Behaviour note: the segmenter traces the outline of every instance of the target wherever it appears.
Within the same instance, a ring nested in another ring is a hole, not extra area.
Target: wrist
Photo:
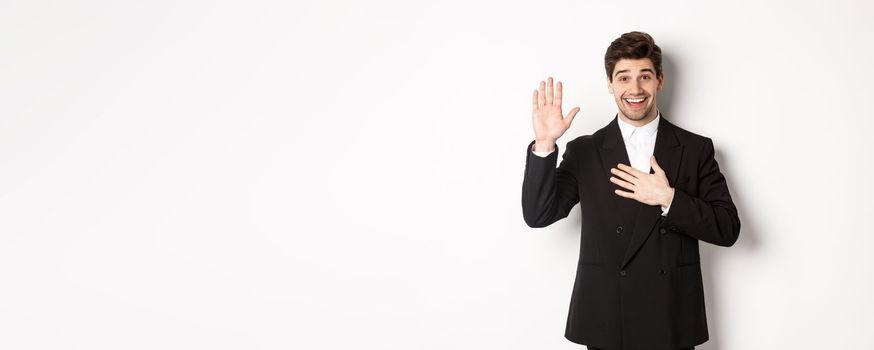
[[[555,140],[535,140],[534,149],[534,151],[542,152],[547,151],[547,152],[551,152],[556,149],[554,148],[555,144]]]
[[[672,187],[668,187],[667,193],[665,197],[663,198],[661,206],[665,208],[670,207],[671,204],[674,196],[675,190],[676,189]]]

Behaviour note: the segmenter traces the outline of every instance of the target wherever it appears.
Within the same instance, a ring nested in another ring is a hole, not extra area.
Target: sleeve
[[[663,226],[673,231],[687,235],[702,241],[721,246],[732,246],[738,238],[740,229],[740,222],[736,208],[731,198],[725,178],[721,172],[715,159],[714,147],[711,139],[707,139],[699,162],[698,197],[694,197],[679,189],[675,190],[669,213],[663,217]]]
[[[540,157],[544,158],[546,157],[553,152],[555,152],[558,150],[548,151],[533,151],[534,147],[532,143],[532,153]]]
[[[534,228],[545,227],[567,216],[572,208],[579,202],[579,195],[576,175],[577,171],[574,161],[572,142],[568,143],[562,161],[556,169],[559,147],[555,145],[555,150],[551,152],[545,157],[540,157],[534,154],[532,147],[535,141],[531,141],[526,149],[526,163],[522,189],[522,200],[523,218],[528,226]]]

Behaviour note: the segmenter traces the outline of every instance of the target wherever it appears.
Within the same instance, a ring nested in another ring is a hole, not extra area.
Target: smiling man
[[[592,134],[578,137],[568,142],[557,169],[558,148],[556,142],[570,126],[580,107],[572,108],[566,116],[561,112],[562,86],[560,80],[554,88],[551,76],[534,91],[532,121],[536,138],[528,144],[522,192],[523,217],[527,225],[536,228],[545,227],[567,216],[576,203],[580,203],[581,227],[580,252],[564,336],[572,342],[587,345],[589,349],[626,350],[666,350],[691,349],[709,339],[698,244],[702,242],[727,247],[733,245],[739,236],[740,222],[725,180],[715,159],[713,141],[673,125],[658,111],[657,96],[664,83],[660,49],[646,32],[629,32],[612,42],[605,55],[608,90],[613,96],[619,111],[609,124]]]

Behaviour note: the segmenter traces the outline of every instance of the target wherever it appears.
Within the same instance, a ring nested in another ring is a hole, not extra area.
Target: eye
[[[622,81],[622,82],[627,81],[628,78],[624,76],[622,77],[620,77],[619,80]]]
[[[646,80],[650,79],[650,76],[646,75],[645,75],[641,77],[643,78],[642,79]]]

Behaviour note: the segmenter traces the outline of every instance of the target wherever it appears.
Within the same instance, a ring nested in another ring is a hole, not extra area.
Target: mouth
[[[638,109],[642,107],[646,101],[647,97],[643,97],[641,98],[623,98],[624,103],[630,108],[634,109]]]

